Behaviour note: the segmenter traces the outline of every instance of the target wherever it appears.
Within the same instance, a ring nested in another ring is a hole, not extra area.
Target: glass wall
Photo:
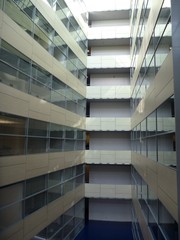
[[[53,201],[63,196],[70,191],[75,189],[84,183],[84,176],[85,172],[84,169],[84,165],[79,165],[69,168],[65,169],[54,172],[44,175],[25,180],[25,181],[10,185],[11,186],[1,187],[0,190],[0,194],[5,197],[0,199],[0,219],[1,231],[8,227],[16,223],[22,219]],[[74,207],[73,220],[77,225],[82,224],[83,214],[84,209],[82,206],[83,205]],[[68,174],[72,172],[74,174]],[[78,180],[81,178],[81,181]],[[65,214],[64,219],[65,221]],[[11,198],[8,197],[11,196]]]
[[[161,66],[166,58],[172,47],[171,30],[171,21],[170,4],[170,0],[165,0],[163,4],[155,26],[152,35],[150,39],[149,44],[142,63],[136,82],[132,95],[132,106],[134,111],[142,99],[145,95],[150,85],[154,79],[159,70],[160,70]],[[140,19],[140,23],[142,22],[143,26],[139,25],[138,33],[136,37],[136,43],[134,49],[131,66],[131,78],[133,78],[134,70],[136,65],[137,57],[139,51],[141,46],[143,33],[144,32],[147,19],[149,15],[149,10],[150,0],[148,1],[144,1],[142,11],[142,19]],[[143,32],[142,31],[143,28]]]
[[[84,204],[84,200],[85,199],[81,200],[54,221],[34,237],[32,240],[40,239],[59,240],[73,240],[83,228],[85,223],[84,222],[84,208],[85,208]]]
[[[86,53],[87,49],[87,39],[84,33],[76,20],[72,14],[70,10],[64,0],[48,0],[49,5],[52,7],[53,11],[55,11],[58,17],[62,22],[67,29],[71,34],[72,36],[79,45],[84,52]]]
[[[156,240],[177,240],[178,238],[178,225],[176,221],[175,221],[168,211],[164,206],[158,199],[157,195],[156,194],[144,181],[135,168],[132,168],[133,190],[133,197],[139,200],[140,205],[144,215],[144,218],[152,234],[152,239]],[[138,226],[137,222],[137,218],[135,212],[135,210],[133,210],[133,226],[134,235],[138,237],[139,236],[141,237],[139,238],[135,238],[138,239],[142,239],[141,236],[141,232]]]
[[[174,101],[174,96],[173,96],[167,100],[132,130],[132,150],[147,157],[164,165],[175,168],[176,166],[176,153],[175,130],[175,124]]]
[[[1,43],[0,54],[0,82],[36,97],[44,100],[82,116],[85,116],[86,101],[84,97],[47,71],[28,58],[4,41],[2,39]]]
[[[25,118],[13,115],[2,113],[0,113],[0,156],[20,155],[42,153],[51,152],[74,151],[81,150],[85,150],[85,130],[78,129],[52,123],[42,121],[38,120]]]
[[[35,40],[47,51],[59,61],[76,77],[83,83],[86,84],[86,76],[87,74],[85,65],[81,62],[77,56],[73,53],[73,56],[71,53],[73,52],[61,37],[33,4],[30,0],[28,1],[10,0],[8,1],[4,1],[4,6],[3,11],[13,20],[26,32]],[[73,23],[75,26],[75,20],[72,15],[68,21],[68,28],[72,35],[77,34],[79,40],[74,39],[81,45],[83,45],[84,51],[86,51],[87,42],[85,46],[84,44],[87,40],[82,40],[77,33],[77,29],[78,23],[75,29],[72,25]],[[71,12],[68,9],[68,14]],[[61,2],[62,0],[56,3]],[[71,23],[71,27],[70,26]],[[85,35],[84,36],[85,39]]]

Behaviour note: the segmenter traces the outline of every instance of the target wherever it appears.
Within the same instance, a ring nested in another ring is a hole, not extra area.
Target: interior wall
[[[114,74],[91,74],[90,85],[93,86],[123,86],[130,85],[130,80],[129,73],[125,74],[118,74],[112,73]]]
[[[131,168],[130,166],[126,166],[120,165],[122,166],[112,165],[92,165],[90,166],[89,177],[89,183],[104,184],[123,184],[121,185],[127,184],[131,184]]]
[[[101,102],[91,102],[90,109],[90,117],[130,117],[130,102],[128,101],[115,101],[107,102],[109,101],[105,101]]]
[[[89,220],[90,220],[112,221],[129,222],[131,221],[131,202],[130,200],[126,200],[98,199],[89,199]]]
[[[102,132],[96,131],[98,132],[90,132],[90,140],[89,149],[92,150],[126,150],[130,151],[131,147],[130,146],[130,133],[128,132]]]

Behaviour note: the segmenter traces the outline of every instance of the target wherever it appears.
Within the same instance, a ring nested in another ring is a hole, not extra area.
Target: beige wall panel
[[[64,157],[65,157],[64,162],[64,166],[65,168],[70,167],[76,165],[78,165],[80,163],[84,163],[85,159],[85,155],[84,151],[71,151],[69,152],[65,152]]]
[[[29,115],[31,116],[31,112],[35,112],[35,114],[40,114],[43,116],[40,118],[45,120],[44,117],[48,117],[50,114],[50,108],[51,104],[41,99],[35,98],[37,97],[29,96],[29,113],[30,111]]]
[[[76,165],[83,164],[85,163],[85,150],[81,150],[83,151],[79,151],[78,154],[78,158],[76,160]]]
[[[44,153],[46,154],[35,154],[27,155],[26,172],[26,177],[29,178],[44,174],[46,174],[48,171],[48,154]]]
[[[28,116],[28,102],[26,98],[26,94],[23,93],[17,90],[5,85],[0,83],[0,103],[1,101],[0,107],[0,111],[17,115],[22,116]]]
[[[81,199],[85,197],[85,184],[83,184],[81,185],[75,189],[75,199],[76,203],[81,200]]]
[[[61,80],[64,79],[64,80],[66,79],[67,71],[59,61],[53,57],[52,58],[52,72],[55,76]],[[76,80],[77,82],[77,79]]]
[[[82,117],[76,114],[69,111],[66,111],[65,122],[66,120],[66,125],[69,126],[82,129],[85,129],[85,122],[86,118],[84,117]]]
[[[58,124],[67,125],[65,115],[66,117],[66,111],[68,111],[62,108],[52,104],[51,106],[50,115],[50,122],[52,122]]]
[[[70,192],[69,192],[64,196],[64,200],[63,204],[64,212],[68,210],[70,208],[75,204],[75,190],[74,190]]]
[[[23,230],[21,230],[17,232],[12,236],[7,239],[8,240],[15,240],[16,239],[21,240],[22,239],[23,240]]]
[[[63,204],[64,200],[64,196],[54,201],[47,205],[48,211],[48,224],[49,224],[56,219],[61,215],[64,213]]]
[[[52,70],[52,66],[53,62],[52,64],[53,57],[39,44],[35,41],[33,41],[32,52],[32,60],[33,60],[41,66],[48,71],[52,71],[51,68]]]
[[[49,162],[48,161],[49,165],[48,166],[49,172],[51,172],[63,169],[64,167],[64,163],[65,155],[64,157],[65,153],[63,152],[59,152],[55,153],[49,153],[48,156],[49,154],[48,158]]]
[[[0,234],[0,239],[3,240],[12,240],[10,239],[14,240],[18,239],[19,240],[23,240],[23,220],[22,220],[8,228],[4,231],[3,230]],[[20,238],[15,238],[18,236]]]
[[[47,206],[40,209],[34,213],[33,213],[24,219],[24,240],[28,240],[30,239],[45,227],[47,226],[48,219],[48,215]]]
[[[4,167],[1,167],[0,170],[0,186],[7,185],[15,182],[22,181],[24,178],[25,180],[25,164],[20,164],[16,165]]]
[[[2,10],[0,8],[0,39],[2,36],[2,32],[3,24],[3,20],[4,14]]]
[[[6,167],[14,165],[25,164],[26,162],[26,156],[24,155],[18,155],[16,156],[10,156],[4,157],[0,157],[0,167]]]

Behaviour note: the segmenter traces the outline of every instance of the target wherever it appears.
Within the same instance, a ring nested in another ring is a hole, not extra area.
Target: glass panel
[[[26,139],[25,137],[17,136],[0,136],[0,156],[17,155],[21,155],[25,154],[25,145]]]
[[[171,133],[169,134],[165,134],[161,136],[158,136],[158,162],[164,165],[171,167],[176,167],[176,150],[175,137],[175,133]]]
[[[63,138],[64,134],[64,126],[52,123],[50,125],[50,137],[52,137]]]
[[[75,176],[75,167],[71,167],[73,168],[68,168],[64,169],[64,181],[70,179]]]
[[[157,138],[155,137],[151,137],[147,139],[147,154],[148,158],[153,160],[157,161]]]
[[[148,189],[148,204],[154,217],[156,221],[157,223],[158,221],[158,199],[156,194],[149,188]]]
[[[164,234],[165,235],[167,240],[178,240],[178,224],[176,222],[169,213],[166,209],[162,204],[163,203],[159,202],[159,223],[161,230]]]
[[[26,195],[26,197],[31,195],[35,193],[37,193],[45,189],[46,187],[46,176],[44,175],[42,176],[41,176],[33,178],[26,180],[25,197]]]
[[[45,136],[46,138],[47,134],[48,123],[46,122],[33,119],[29,119],[29,122],[28,135],[35,136]]]
[[[78,140],[77,142],[76,140],[76,150],[84,150],[85,148],[85,141],[84,140],[82,141]]]
[[[82,175],[76,178],[75,188],[76,187],[77,187],[83,184],[84,182],[84,175]]]
[[[15,184],[8,186],[0,188],[0,208],[5,206],[6,205],[12,204],[13,202],[17,202],[21,200],[22,200],[23,196],[23,183],[17,183],[19,184]],[[1,217],[0,219],[2,219]]]
[[[64,140],[50,138],[50,152],[64,151],[63,150],[63,146]]]
[[[52,86],[52,75],[50,73],[43,69],[39,66],[38,66],[34,63],[32,67],[32,75],[34,79],[41,83],[45,86],[50,87]]]
[[[67,128],[66,126],[65,137],[65,138],[72,139],[74,139],[75,135],[75,130],[74,130],[70,128]]]
[[[7,230],[8,227],[14,224],[15,224],[22,219],[22,202],[18,202],[14,204],[5,208],[1,209],[0,210],[0,219],[1,219],[0,223],[0,227],[1,231],[6,230]]]
[[[64,183],[64,194],[65,194],[73,190],[75,186],[75,180],[74,179],[69,181],[68,181]]]
[[[49,174],[48,185],[49,187],[54,186],[61,183],[62,181],[62,176],[63,178],[62,174],[63,176],[63,171],[56,171],[58,172],[53,172]]]
[[[31,84],[31,90],[30,94],[36,97],[50,102],[50,95],[51,93],[49,88],[40,83],[41,82],[35,81],[33,80]]]
[[[170,98],[157,109],[157,128],[158,134],[162,133],[166,133],[172,131],[174,132],[175,130],[175,121],[174,104],[174,96]]]
[[[77,166],[76,167],[76,176],[84,173],[84,165],[79,165]]]
[[[51,103],[52,103],[60,107],[65,108],[66,108],[66,101],[65,98],[66,100],[65,96],[64,96],[60,94],[56,91],[51,91]]]
[[[25,200],[25,216],[26,216],[32,213],[42,207],[45,206],[46,202],[46,193],[44,192],[42,193],[41,193]]]
[[[77,139],[80,139],[84,140],[85,138],[85,131],[81,130],[77,130]]]
[[[72,220],[73,216],[74,218],[74,207],[71,208],[63,214],[64,220],[64,226],[68,221]]]
[[[41,138],[29,137],[28,140],[28,154],[40,153],[44,153],[47,152],[47,139],[45,138]]]
[[[35,17],[34,21],[44,32],[51,40],[53,36],[53,31],[54,31],[52,27],[51,26],[39,11],[36,9]]]
[[[59,186],[56,186],[52,188],[48,189],[48,203],[55,200],[63,195],[63,186],[61,185],[57,185]]]
[[[0,115],[0,133],[3,134],[20,135],[25,135],[26,125],[26,119],[24,118],[12,116],[4,115]]]
[[[156,133],[156,111],[154,111],[154,112],[150,114],[147,118],[147,136],[155,135]]]
[[[75,149],[75,140],[65,140],[64,145],[64,151],[74,151]]]
[[[61,234],[59,235],[59,231],[63,226],[63,217],[61,216],[52,223],[48,226],[47,230],[48,238],[49,238],[53,235],[57,232],[58,232],[58,233],[55,237],[54,239],[54,235],[53,237],[53,240],[56,239],[60,240],[63,238],[58,238]]]
[[[5,4],[4,9],[5,13],[11,18],[21,27],[28,33],[31,35],[32,33],[33,26],[33,22],[31,20],[28,16],[29,15],[24,14],[24,12],[11,0],[7,1],[4,1]]]

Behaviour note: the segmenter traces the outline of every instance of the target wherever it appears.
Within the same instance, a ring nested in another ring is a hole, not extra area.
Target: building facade
[[[116,0],[98,5],[96,0],[88,15],[83,0],[1,0],[0,5],[0,204],[0,240],[53,239],[74,239],[83,228],[86,220],[111,221],[129,224],[132,228],[133,240],[147,239],[174,240],[178,239],[178,225],[179,215],[178,186],[180,166],[177,160],[179,155],[178,140],[180,135],[178,125],[179,113],[178,106],[179,70],[178,66],[179,52],[179,4],[177,0],[136,0],[128,1]],[[84,2],[88,5],[88,0]]]
[[[79,24],[79,19],[74,17],[70,9],[64,1],[13,1],[1,1],[0,19],[0,43],[1,47],[0,60],[1,67],[0,108],[1,114],[0,118],[1,128],[0,140],[1,168],[0,178],[1,190],[0,206],[1,239],[31,239],[38,234],[39,238],[47,239],[73,239],[84,226],[84,172],[85,140],[86,74],[86,60],[87,38],[83,31],[84,26]]]
[[[131,120],[132,134],[132,187],[133,209],[133,232],[136,239],[178,239],[178,207],[177,192],[178,188],[177,179],[177,163],[176,148],[177,144],[176,140],[175,121],[176,114],[174,105],[175,101],[174,94],[173,62],[172,51],[172,25],[176,23],[172,21],[171,0],[160,1],[132,1],[131,32],[131,74],[132,106],[133,111]],[[172,5],[175,4],[172,0]]]

